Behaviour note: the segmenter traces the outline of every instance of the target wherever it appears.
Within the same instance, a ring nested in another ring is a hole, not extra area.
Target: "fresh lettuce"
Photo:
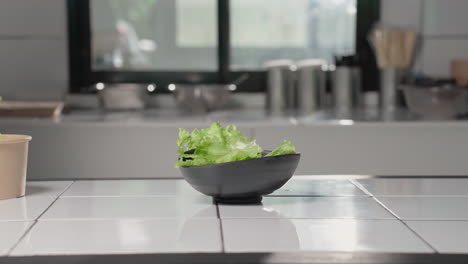
[[[295,154],[296,152],[295,146],[289,141],[285,140],[284,142],[271,152],[265,156],[271,156],[286,155],[291,154]]]
[[[244,160],[258,158],[262,157],[263,149],[257,144],[255,140],[250,140],[246,137],[241,135],[240,131],[232,124],[224,128],[219,122],[215,122],[208,128],[200,130],[196,129],[190,132],[182,128],[179,131],[179,137],[177,141],[179,158],[176,164],[176,168],[184,166],[198,166]],[[268,156],[291,154],[296,153],[295,149],[290,141],[285,141],[277,148],[267,155]]]
[[[179,160],[176,164],[177,168],[184,166],[198,166],[250,159],[261,157],[263,149],[253,140],[251,141],[246,137],[242,136],[235,126],[231,125],[223,128],[219,122],[215,122],[208,128],[201,130],[194,129],[191,134],[184,129],[180,129],[179,134],[179,139],[177,140],[178,148]]]

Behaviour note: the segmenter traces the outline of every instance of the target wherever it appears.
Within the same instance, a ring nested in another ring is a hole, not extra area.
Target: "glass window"
[[[231,12],[231,70],[259,70],[266,61],[276,59],[290,59],[297,60],[309,58],[320,58],[332,61],[333,55],[355,53],[356,16],[357,10],[356,0],[231,0],[230,4]]]
[[[101,70],[144,71],[217,71],[217,15],[216,0],[91,0],[92,69],[97,71]]]

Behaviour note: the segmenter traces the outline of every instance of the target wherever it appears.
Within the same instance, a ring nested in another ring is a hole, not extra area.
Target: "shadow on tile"
[[[26,190],[26,196],[31,195],[45,195],[54,190],[54,189],[49,187],[43,186],[28,186]]]

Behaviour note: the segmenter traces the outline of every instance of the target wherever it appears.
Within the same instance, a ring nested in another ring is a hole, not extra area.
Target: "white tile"
[[[466,210],[468,202],[468,197],[391,197],[387,196],[385,197],[377,197],[383,204],[402,219],[415,220],[468,220],[468,210]]]
[[[0,92],[4,100],[62,100],[68,88],[68,71],[67,44],[65,40],[50,40],[16,39],[12,40],[0,39]]]
[[[468,35],[468,30],[466,26],[468,22],[468,18],[466,15],[466,10],[468,10],[468,1],[464,0],[450,0],[446,1],[434,0],[424,0],[424,11],[423,9],[424,17],[424,34],[429,35]]]
[[[251,205],[247,206],[241,205],[219,205],[220,215],[223,218],[345,218],[368,219],[393,219],[395,218],[371,198],[367,197],[264,197],[262,205]]]
[[[366,195],[348,180],[316,180],[314,176],[295,176],[280,189],[271,194],[275,196],[361,196]]]
[[[0,232],[1,236],[0,241],[0,256],[7,254],[10,249],[12,249],[15,244],[21,237],[26,231],[33,222],[14,221],[16,222],[0,222]]]
[[[24,35],[41,36],[66,38],[66,29],[67,25],[66,16],[66,1],[62,0],[43,0],[39,1],[21,0],[12,0],[8,1],[0,1],[0,36],[4,35],[9,36]]]
[[[0,221],[11,221],[34,220],[36,219],[51,205],[55,198],[48,196],[33,196],[31,197],[27,197],[12,199],[4,200],[0,200]]]
[[[34,196],[44,196],[57,197],[69,187],[73,182],[71,181],[28,181],[26,184],[26,195],[27,197]]]
[[[421,28],[421,16],[422,2],[427,0],[383,0],[381,3],[381,20],[385,25],[410,27],[420,31]]]
[[[276,252],[309,251],[321,252],[325,251],[364,252],[408,252],[429,253],[433,251],[429,247],[400,222],[396,220],[359,220],[329,219],[325,220],[309,219],[222,219],[222,226],[226,252]]]
[[[408,221],[407,224],[420,235],[423,239],[429,243],[440,253],[453,253],[468,254],[468,221]]]
[[[126,180],[82,181],[76,181],[61,197],[74,196],[151,196],[174,196],[197,195],[202,195],[202,194],[193,189],[186,181],[181,179],[182,180]]]
[[[424,74],[431,75],[437,77],[450,77],[451,61],[458,59],[468,59],[468,39],[433,39],[425,38],[422,47],[421,54],[422,66],[422,70]]]
[[[45,213],[41,219],[131,219],[154,218],[168,218],[179,217],[188,218],[192,217],[199,218],[217,218],[216,208],[213,204],[211,198],[203,196],[183,197],[168,196],[164,197],[88,197],[62,198],[58,199],[50,209]]]
[[[468,178],[439,178],[441,179],[433,178],[412,178],[410,179],[394,178],[389,179],[380,178],[376,179],[360,179],[355,181],[369,191],[372,195],[379,196],[468,196]]]
[[[197,252],[221,252],[222,246],[218,219],[153,219],[151,220],[88,220],[66,221],[39,221],[15,249],[11,254],[15,256],[22,255],[95,254],[174,253]]]

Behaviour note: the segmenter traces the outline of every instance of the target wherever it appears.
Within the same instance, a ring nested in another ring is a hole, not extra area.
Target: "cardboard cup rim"
[[[0,145],[5,144],[19,143],[23,143],[28,142],[32,140],[32,137],[28,135],[7,134],[0,134]]]

